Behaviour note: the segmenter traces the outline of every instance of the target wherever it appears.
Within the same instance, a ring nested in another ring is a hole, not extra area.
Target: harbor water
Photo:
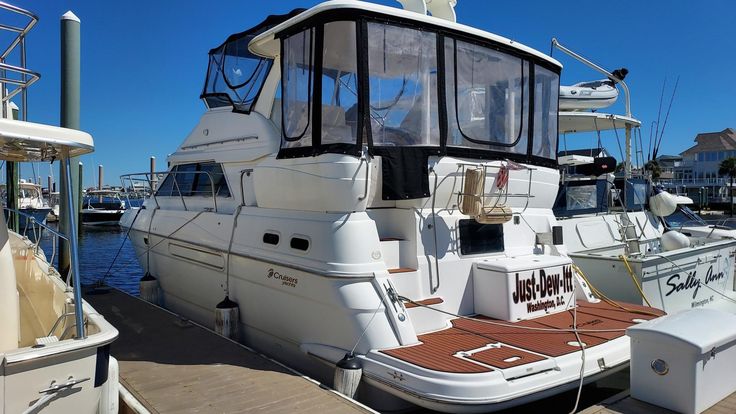
[[[134,250],[130,242],[127,238],[127,230],[119,226],[91,226],[83,225],[79,234],[79,246],[80,274],[83,285],[95,284],[101,282],[137,296],[139,292],[139,281],[143,274]],[[49,259],[53,258],[53,265],[58,267],[58,246],[55,246],[54,237],[48,232],[43,232],[40,245]],[[26,234],[30,239],[34,239],[33,230],[27,229]],[[50,223],[49,227],[56,228],[56,223]]]

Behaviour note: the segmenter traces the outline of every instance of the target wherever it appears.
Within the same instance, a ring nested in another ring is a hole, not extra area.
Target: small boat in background
[[[613,74],[617,79],[611,78],[577,83],[571,86],[560,86],[559,103],[560,110],[565,111],[596,110],[611,106],[616,102],[619,93],[616,84],[618,81],[623,80],[628,72],[624,67],[613,72]]]
[[[118,191],[107,189],[101,190],[93,190],[87,191],[83,201],[83,207],[81,211],[81,219],[83,224],[92,225],[118,225],[121,218],[126,209],[126,205],[125,201],[121,199]]]
[[[52,210],[43,198],[40,185],[21,179],[19,185],[18,201],[17,204],[18,208],[23,214],[19,215],[19,221],[21,229],[25,228],[31,224],[28,221],[28,217],[32,217],[36,222],[44,224],[46,223],[47,216]],[[6,200],[7,196],[7,190],[6,185],[0,185],[0,199]]]

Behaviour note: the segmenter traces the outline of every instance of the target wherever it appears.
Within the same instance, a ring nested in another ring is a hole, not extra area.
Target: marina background
[[[284,13],[298,7],[312,7],[317,0],[266,2],[223,1],[205,9],[195,1],[114,2],[27,0],[18,5],[35,10],[42,20],[28,37],[29,50],[28,63],[44,75],[29,92],[29,121],[58,124],[59,102],[59,51],[57,18],[71,8],[82,21],[82,129],[91,133],[96,139],[96,153],[81,158],[85,165],[85,187],[95,183],[95,166],[102,163],[106,169],[106,184],[118,185],[120,174],[148,170],[148,155],[157,156],[159,169],[166,169],[166,156],[194,126],[194,122],[205,110],[199,99],[207,62],[205,58],[209,49],[223,41],[228,35],[255,25],[264,15]],[[690,146],[696,134],[736,126],[736,115],[731,102],[736,93],[736,83],[728,81],[729,68],[735,67],[736,3],[716,0],[697,5],[687,1],[657,2],[624,1],[597,5],[580,1],[557,3],[534,1],[524,3],[460,0],[457,8],[458,22],[503,35],[545,52],[549,51],[552,36],[610,70],[624,66],[631,71],[626,80],[633,91],[632,109],[642,121],[642,135],[646,139],[657,116],[663,81],[667,78],[667,98],[678,75],[680,82],[660,154],[676,154]],[[600,78],[599,74],[565,58],[558,52],[553,55],[564,63],[562,85]],[[570,146],[593,147],[595,136],[569,141]],[[614,142],[604,142],[617,158],[621,158]],[[377,0],[373,2],[399,7],[395,0]],[[31,170],[24,165],[21,177],[28,178]],[[42,177],[48,174],[45,166],[39,169]]]

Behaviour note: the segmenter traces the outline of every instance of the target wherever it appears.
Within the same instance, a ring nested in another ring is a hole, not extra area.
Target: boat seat
[[[16,273],[12,254],[7,226],[5,221],[4,214],[0,214],[0,353],[18,348],[20,333],[20,328],[19,324],[20,314],[18,294],[16,280]]]

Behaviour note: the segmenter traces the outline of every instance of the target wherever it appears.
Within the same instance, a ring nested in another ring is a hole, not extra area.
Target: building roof
[[[661,155],[656,158],[657,161],[675,160],[682,160],[682,156],[678,155]]]
[[[704,151],[736,150],[736,131],[732,128],[727,128],[719,132],[701,133],[695,137],[696,146],[695,145],[679,154],[683,156]]]

